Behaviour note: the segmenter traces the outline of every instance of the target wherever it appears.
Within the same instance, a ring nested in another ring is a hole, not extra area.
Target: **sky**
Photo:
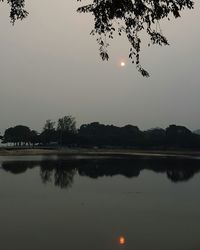
[[[0,3],[0,21],[1,27],[0,56],[0,132],[3,133],[6,128],[20,124],[26,125],[33,129],[40,131],[47,119],[55,120],[66,115],[71,115],[75,117],[78,125],[98,121],[105,124],[113,124],[120,126],[127,124],[137,125],[142,130],[158,127],[166,128],[170,124],[184,125],[192,130],[200,129],[200,100],[199,95],[200,91],[199,72],[200,59],[199,55],[200,43],[200,31],[198,27],[200,20],[200,2],[196,0],[194,10],[182,12],[182,18],[169,21],[165,20],[161,24],[162,33],[169,39],[170,46],[164,47],[155,46],[147,47],[148,41],[144,37],[141,58],[142,64],[151,74],[151,78],[145,78],[140,75],[133,64],[128,60],[129,45],[125,37],[120,37],[113,40],[109,49],[110,57],[109,62],[101,62],[95,38],[89,35],[93,25],[93,17],[89,14],[79,14],[75,11],[81,4],[73,0],[50,1],[46,0],[26,0],[26,8],[30,13],[28,17],[12,26],[9,19],[9,9],[6,3]],[[118,66],[122,60],[126,62],[125,68]]]

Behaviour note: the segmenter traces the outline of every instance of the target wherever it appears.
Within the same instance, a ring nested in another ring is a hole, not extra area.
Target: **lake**
[[[0,164],[0,250],[67,250],[150,250],[200,250],[200,160],[195,158],[161,157],[106,157],[93,157],[75,156],[71,157],[59,156],[21,156],[5,157],[1,156]]]

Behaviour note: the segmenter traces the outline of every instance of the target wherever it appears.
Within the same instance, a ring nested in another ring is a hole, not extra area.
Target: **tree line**
[[[22,125],[18,125],[14,127],[10,127],[5,130],[4,135],[0,137],[3,144],[20,147],[23,146],[53,146],[58,147],[60,146],[77,147],[117,148],[115,147],[124,148],[150,148],[154,149],[181,148],[200,148],[200,135],[194,133],[184,126],[174,125],[170,125],[165,129],[158,127],[143,131],[137,127],[139,126],[127,125],[120,127],[113,125],[107,125],[96,122],[81,125],[80,128],[77,128],[75,118],[71,116],[63,116],[65,117],[59,118],[57,122],[50,120],[46,120],[46,121],[41,132],[39,132],[32,130],[27,126]]]

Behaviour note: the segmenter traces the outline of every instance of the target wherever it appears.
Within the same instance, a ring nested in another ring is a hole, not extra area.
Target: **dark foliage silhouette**
[[[25,9],[25,0],[0,0],[0,2],[7,2],[10,6],[10,19],[12,23],[13,24],[14,24],[16,20],[20,19],[21,20],[25,18],[26,16],[27,18],[28,13]]]
[[[186,147],[190,145],[195,145],[198,143],[197,141],[199,137],[198,135],[192,133],[190,130],[183,126],[171,125],[166,129],[166,132],[167,144],[170,145],[177,147]]]
[[[144,76],[148,77],[149,73],[143,68],[140,62],[141,36],[143,30],[149,39],[149,44],[167,45],[169,44],[167,38],[162,33],[160,26],[159,21],[165,18],[169,19],[173,17],[177,18],[180,17],[180,13],[184,8],[191,9],[194,5],[192,0],[91,0],[92,3],[78,8],[78,13],[91,13],[94,17],[94,27],[90,34],[97,35],[97,41],[99,45],[100,56],[104,60],[108,60],[109,56],[108,53],[109,39],[113,39],[116,32],[120,36],[124,33],[130,44],[130,50],[129,57],[136,66],[139,72]],[[10,18],[13,25],[16,20],[25,18],[29,13],[24,9],[25,5],[25,0],[7,0],[7,3],[11,6]],[[2,3],[5,0],[0,0]],[[76,0],[80,2],[82,0]]]
[[[127,125],[122,127],[118,127],[113,125],[106,125],[96,122],[88,124],[81,125],[78,135],[79,135],[79,140],[78,144],[80,145],[104,147],[108,146],[113,147],[118,147],[129,148],[134,147],[148,149],[156,149],[179,148],[200,148],[200,136],[191,132],[190,130],[182,126],[170,125],[166,130],[159,128],[154,128],[146,131],[142,131],[136,126],[131,125]]]
[[[3,143],[9,143],[19,147],[28,145],[32,147],[37,146],[55,147],[57,148],[61,146],[76,147],[87,147],[91,148],[95,147],[100,148],[127,148],[150,149],[158,149],[162,150],[169,149],[200,149],[200,135],[192,132],[186,127],[178,125],[169,125],[166,129],[158,128],[153,128],[142,132],[137,126],[127,125],[120,127],[113,125],[105,125],[98,122],[93,122],[89,124],[84,124],[80,126],[80,130],[76,128],[76,119],[70,116],[66,116],[57,120],[57,129],[55,121],[46,120],[43,130],[40,134],[26,126],[20,125],[6,129],[4,135],[0,137]]]
[[[91,13],[94,17],[94,28],[91,32],[92,35],[97,35],[97,41],[99,45],[100,55],[103,60],[108,60],[109,56],[108,53],[109,39],[113,39],[115,32],[120,36],[124,33],[130,44],[130,50],[129,57],[143,76],[149,76],[149,74],[141,65],[140,61],[141,37],[142,30],[146,33],[149,38],[149,44],[168,45],[167,38],[162,33],[159,23],[163,18],[180,17],[180,13],[184,8],[193,9],[193,1],[189,0],[93,0],[91,4],[86,5],[79,8],[77,12],[84,13]]]
[[[146,131],[144,131],[145,145],[147,147],[152,147],[150,146],[156,147],[160,147],[158,146],[165,145],[166,143],[166,131],[164,129],[160,128],[152,128],[154,129],[150,129]]]
[[[59,144],[62,146],[62,145],[73,144],[75,141],[76,136],[77,132],[76,125],[76,121],[74,117],[70,116],[65,116],[63,117],[58,119],[57,126],[57,135]]]
[[[55,142],[57,139],[56,131],[55,126],[55,122],[54,122],[50,120],[46,120],[45,124],[44,125],[42,133],[40,135],[40,142],[41,140],[42,144],[47,145],[51,143],[51,142]]]
[[[31,131],[29,127],[22,125],[16,125],[18,126],[8,128],[5,132],[3,137],[2,138],[2,143],[12,143],[17,146],[23,146],[27,144],[28,145],[30,145],[30,143],[34,144],[38,142],[38,136],[36,131],[32,130]]]
[[[125,147],[132,146],[141,146],[142,140],[142,133],[137,126],[129,125],[127,125],[123,127],[119,127],[112,125],[107,125],[101,124],[97,122],[96,122],[89,124],[85,124],[80,127],[79,134],[82,143],[86,145],[104,146],[108,145],[113,146],[120,146],[120,145]]]

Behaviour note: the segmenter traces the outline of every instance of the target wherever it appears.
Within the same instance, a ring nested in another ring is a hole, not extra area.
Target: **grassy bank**
[[[14,156],[35,155],[70,155],[75,155],[73,156],[79,155],[104,156],[102,155],[109,156],[162,156],[181,156],[179,157],[187,156],[191,156],[200,157],[200,151],[186,150],[152,150],[120,149],[86,149],[81,148],[75,149],[63,148],[57,149],[59,148],[0,148],[0,156]]]

